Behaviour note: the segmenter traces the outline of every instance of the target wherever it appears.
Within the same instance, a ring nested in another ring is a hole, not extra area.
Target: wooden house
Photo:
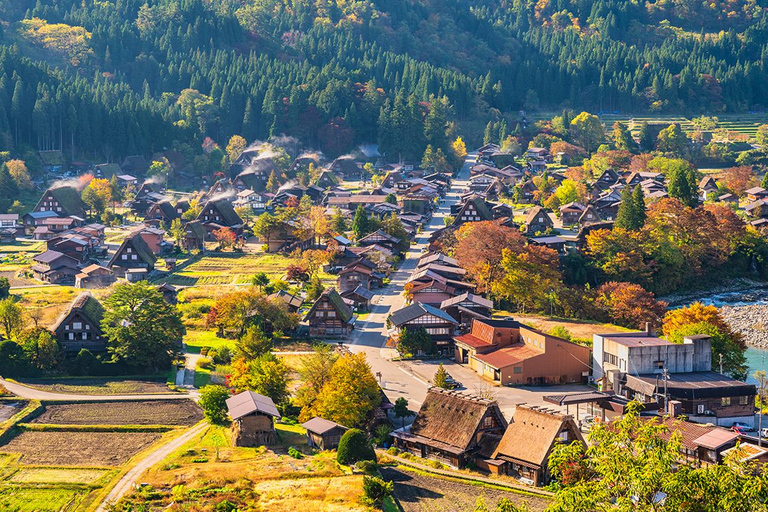
[[[423,458],[435,460],[453,467],[462,468],[474,460],[486,438],[498,440],[506,428],[507,423],[496,402],[457,392],[432,387],[428,391],[425,399],[412,424],[393,432],[394,444],[399,449]]]
[[[102,305],[88,292],[81,292],[51,328],[55,338],[65,352],[76,353],[82,349],[86,349],[95,352],[102,352],[106,350],[106,339],[102,336],[101,323],[104,312]]]
[[[571,202],[560,207],[560,217],[563,225],[568,226],[576,224],[586,209],[584,205],[578,202]]]
[[[294,295],[287,292],[283,290],[278,290],[278,291],[268,296],[269,299],[281,302],[285,304],[289,312],[293,313],[297,313],[304,301],[300,296]]]
[[[278,420],[281,416],[271,398],[251,391],[246,391],[226,399],[228,412],[232,420],[232,426],[233,438],[236,446],[250,447],[275,444],[275,431],[273,418]]]
[[[359,311],[363,311],[368,310],[370,306],[370,302],[374,295],[374,292],[362,285],[360,285],[353,289],[341,292],[342,298],[346,300],[351,301],[354,308]]]
[[[46,250],[46,251],[33,257],[35,263],[32,267],[32,271],[36,279],[51,284],[68,284],[74,282],[78,267],[79,261],[58,251]]]
[[[113,272],[107,268],[97,264],[92,264],[82,269],[75,277],[75,287],[83,289],[93,289],[104,288],[109,286],[117,280]]]
[[[53,212],[60,217],[74,216],[84,218],[87,207],[82,200],[80,193],[76,188],[69,186],[63,186],[48,189],[42,196],[33,209],[32,212]]]
[[[517,406],[515,413],[492,457],[502,462],[501,473],[516,477],[531,485],[538,486],[549,484],[550,476],[548,458],[555,445],[562,444],[580,443],[586,450],[586,444],[582,435],[572,416],[533,407],[522,405]]]
[[[475,318],[490,318],[493,307],[493,301],[476,294],[470,292],[466,292],[454,297],[446,300],[441,303],[440,308],[454,318],[457,319],[462,327],[469,327]]]
[[[213,232],[222,228],[227,227],[231,229],[238,235],[241,233],[243,226],[243,221],[235,211],[230,201],[226,199],[219,199],[208,201],[201,210],[197,218],[206,230],[208,240],[214,240]]]
[[[537,190],[537,188],[533,181],[534,180],[529,179],[519,184],[520,198],[520,202],[525,203],[532,203],[534,198],[534,194]]]
[[[142,237],[137,234],[124,240],[110,260],[107,266],[120,277],[125,277],[127,271],[135,269],[141,269],[149,272],[153,270],[156,259],[154,254]]]
[[[184,235],[180,241],[180,248],[185,251],[198,250],[204,250],[206,233],[205,229],[200,221],[194,220],[196,221],[191,221],[184,224]]]
[[[133,199],[130,203],[130,207],[133,212],[139,215],[145,215],[150,207],[156,203],[166,200],[166,198],[163,194],[164,189],[161,183],[149,181],[145,181],[136,192]]]
[[[162,294],[163,298],[167,303],[172,304],[176,304],[178,300],[178,289],[174,286],[167,283],[163,283],[157,287],[158,291]]]
[[[241,192],[245,190],[251,190],[256,192],[260,192],[264,191],[269,175],[264,176],[260,170],[255,168],[249,168],[242,172],[232,180],[232,186],[237,192]]]
[[[757,218],[764,218],[768,217],[768,201],[762,200],[758,200],[750,203],[742,208],[750,217]]]
[[[306,429],[307,443],[310,448],[317,448],[323,450],[331,450],[337,448],[341,438],[348,428],[337,423],[319,417],[315,417],[300,425]]]
[[[475,284],[449,279],[432,271],[428,268],[422,267],[412,274],[406,286],[407,295],[410,302],[420,302],[431,305],[438,308],[442,302],[468,291],[474,291]]]
[[[593,205],[587,205],[583,212],[578,220],[578,225],[581,227],[598,222],[602,221],[596,209]]]
[[[376,265],[364,259],[360,259],[355,262],[351,263],[339,272],[338,284],[339,286],[339,291],[342,295],[346,292],[354,290],[359,286],[363,286],[367,290],[383,287],[383,281],[384,275],[376,271]]]
[[[554,227],[553,222],[546,210],[539,206],[536,206],[529,210],[525,220],[525,233],[528,235],[534,235],[538,233],[543,233]]]
[[[181,217],[181,213],[178,213],[176,209],[168,199],[163,200],[152,204],[148,209],[145,216],[145,220],[156,220],[170,226],[173,220]]]
[[[342,156],[337,158],[330,164],[329,168],[335,175],[343,178],[344,180],[351,181],[360,179],[362,174],[362,167],[351,157]]]
[[[338,178],[330,171],[324,169],[319,176],[316,183],[317,186],[324,190],[338,185]]]
[[[135,176],[144,176],[149,169],[149,164],[144,156],[140,155],[133,155],[126,157],[120,167],[123,173]]]
[[[46,249],[60,252],[77,260],[82,263],[90,258],[98,244],[98,240],[72,232],[68,232],[63,234],[54,236],[46,241]]]
[[[768,199],[768,190],[758,186],[759,187],[754,187],[749,189],[745,191],[746,197],[751,201],[755,201]]]
[[[38,212],[29,212],[22,217],[26,236],[30,236],[34,235],[34,231],[39,227],[45,227],[45,220],[51,218],[56,218],[57,214],[52,211],[40,211]]]
[[[710,176],[706,176],[702,178],[699,184],[699,189],[700,197],[704,200],[710,199],[711,197],[715,197],[719,195],[717,182],[714,177]]]
[[[449,354],[453,352],[452,345],[452,337],[459,322],[444,311],[430,305],[417,302],[393,312],[387,320],[392,327],[392,337],[397,338],[404,329],[415,330],[422,328],[429,334],[432,341],[432,348],[426,352],[434,353]]]
[[[321,295],[315,302],[304,318],[309,324],[309,330],[310,336],[329,337],[346,337],[353,330],[354,324],[354,316],[352,311],[339,294],[334,287],[324,291]]]
[[[459,226],[464,223],[468,222],[493,220],[494,216],[485,200],[480,195],[473,195],[465,201],[458,212],[455,216],[453,224],[455,226]]]

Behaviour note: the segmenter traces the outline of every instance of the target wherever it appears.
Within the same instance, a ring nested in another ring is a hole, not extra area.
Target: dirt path
[[[115,485],[96,510],[96,512],[106,512],[109,505],[116,502],[134,487],[141,475],[146,471],[192,439],[197,435],[202,433],[207,427],[208,423],[202,423],[166,444],[159,447],[138,463],[125,474]]]

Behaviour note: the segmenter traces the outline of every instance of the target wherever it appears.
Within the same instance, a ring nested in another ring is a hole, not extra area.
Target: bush
[[[199,404],[208,420],[212,423],[217,424],[222,424],[228,421],[226,402],[230,395],[228,390],[222,386],[214,385],[208,385],[200,388],[200,395]]]
[[[212,359],[215,364],[220,365],[225,365],[230,363],[232,359],[232,350],[228,347],[225,346],[220,348],[212,354],[209,353],[209,357]]]
[[[388,454],[396,456],[399,455],[400,451],[397,447],[393,446],[389,448],[386,451]]]
[[[197,361],[196,366],[198,368],[205,369],[209,370],[213,368],[214,364],[212,358],[202,357]]]
[[[377,470],[377,463],[373,461],[360,461],[355,464],[355,466],[358,470],[368,475],[374,475]]]
[[[377,426],[374,432],[373,439],[374,443],[378,446],[382,446],[386,444],[390,441],[390,435],[392,430],[386,423],[381,425]]]
[[[341,437],[337,452],[337,462],[344,465],[351,465],[359,461],[368,460],[375,461],[376,458],[374,450],[366,435],[360,429],[350,429]]]
[[[291,446],[288,450],[288,455],[296,459],[301,459],[305,456],[300,452],[295,447]]]
[[[376,507],[380,507],[386,498],[392,495],[394,488],[393,482],[387,482],[378,477],[372,476],[363,476],[363,484],[365,500],[368,504]]]

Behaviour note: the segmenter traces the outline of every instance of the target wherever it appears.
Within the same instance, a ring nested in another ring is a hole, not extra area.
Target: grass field
[[[151,401],[92,403],[60,404],[49,404],[45,406],[45,411],[31,423],[44,424],[75,425],[158,425],[191,426],[204,418],[201,410],[192,400],[153,400]]]
[[[132,432],[121,433],[113,432],[44,432],[26,431],[13,438],[6,444],[0,447],[3,452],[22,455],[18,462],[25,465],[76,466],[92,467],[97,466],[115,467],[125,463],[133,456],[160,439],[161,434]]]
[[[172,393],[164,380],[140,380],[105,378],[76,378],[74,379],[48,380],[24,380],[22,383],[30,387],[44,391],[59,393],[93,395],[122,395],[145,394],[161,394]]]
[[[534,328],[548,333],[558,326],[564,327],[573,337],[574,341],[579,341],[587,344],[591,344],[593,334],[597,334],[609,332],[622,332],[633,330],[611,324],[553,317],[549,317],[542,315],[528,315],[498,311],[493,314],[500,317],[514,316],[515,320],[519,321]]]
[[[5,253],[31,253],[36,254],[44,251],[46,245],[44,241],[28,240],[17,240],[17,242],[0,244],[0,254]]]
[[[57,488],[25,488],[11,486],[0,489],[0,510],[11,512],[58,512],[66,510],[75,510],[76,505],[82,501],[88,491],[75,489]]]
[[[193,330],[188,330],[184,338],[184,343],[186,344],[188,352],[193,353],[200,353],[200,348],[207,347],[213,349],[218,349],[226,347],[234,350],[235,340],[222,338],[217,337],[215,331]]]

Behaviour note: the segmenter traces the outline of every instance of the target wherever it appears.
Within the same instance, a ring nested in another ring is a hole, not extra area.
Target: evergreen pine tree
[[[448,389],[447,377],[448,375],[441,362],[433,378],[433,382],[434,386],[445,389]]]
[[[695,183],[695,176],[692,169],[686,167],[675,170],[672,174],[670,178],[668,190],[670,197],[676,198],[688,207],[695,207],[698,203],[697,189]]]
[[[768,190],[768,172],[766,172],[762,179],[761,183],[761,187],[767,190]]]
[[[639,134],[639,143],[642,150],[647,151],[652,151],[655,147],[656,140],[653,131],[645,120],[644,122],[641,123]]]
[[[633,191],[633,199],[634,207],[633,218],[635,226],[635,229],[641,229],[645,224],[646,218],[647,216],[644,195],[642,188],[638,184]]]
[[[635,229],[635,204],[630,187],[627,184],[622,191],[621,202],[619,207],[614,225],[614,227],[629,230]]]
[[[362,205],[359,205],[356,211],[353,221],[352,226],[352,230],[356,240],[358,240],[368,234],[369,224],[368,217]]]
[[[491,142],[493,137],[492,134],[493,129],[493,125],[492,121],[489,121],[485,129],[483,141],[483,144],[487,144]]]

